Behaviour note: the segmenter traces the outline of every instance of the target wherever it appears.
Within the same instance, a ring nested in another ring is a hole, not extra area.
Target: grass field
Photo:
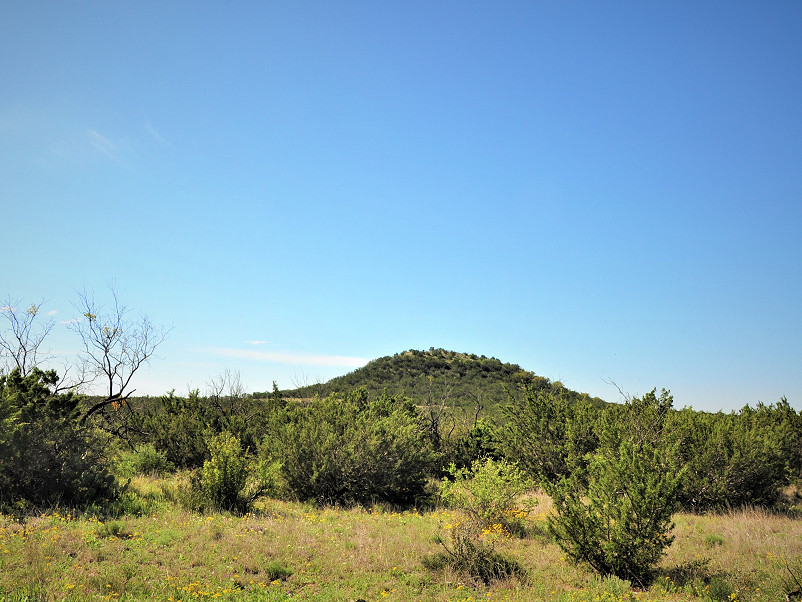
[[[459,517],[449,510],[399,512],[380,508],[322,509],[302,504],[265,500],[254,513],[241,517],[221,513],[200,515],[188,512],[164,499],[157,479],[140,477],[132,483],[126,510],[115,517],[76,516],[58,508],[21,522],[0,515],[0,600],[195,600],[208,598],[243,601],[270,600],[611,600],[783,600],[789,574],[785,561],[798,568],[802,562],[802,520],[757,510],[744,510],[716,516],[676,515],[675,541],[660,564],[660,575],[647,591],[638,591],[616,578],[599,579],[583,568],[568,564],[558,546],[548,537],[545,526],[550,501],[545,496],[527,520],[526,537],[500,539],[495,547],[524,566],[527,576],[484,585],[447,569],[433,572],[423,567],[422,559],[443,549],[434,539]]]

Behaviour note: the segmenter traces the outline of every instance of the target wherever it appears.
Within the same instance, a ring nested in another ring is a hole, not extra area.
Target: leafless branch
[[[83,346],[84,369],[89,382],[102,381],[104,390],[104,399],[86,412],[83,420],[111,405],[124,403],[133,392],[128,390],[135,373],[152,358],[158,346],[165,340],[170,331],[152,323],[144,314],[132,319],[130,310],[121,303],[116,288],[110,287],[113,301],[112,306],[107,309],[96,302],[93,295],[84,290],[78,293],[78,300],[75,307],[82,317],[68,326],[79,336]]]
[[[317,375],[313,378],[308,375],[302,369],[295,372],[290,379],[290,381],[294,389],[309,388],[313,397],[320,396],[322,392],[324,381],[321,376]]]
[[[20,308],[21,301],[7,298],[0,309],[0,313],[8,323],[7,330],[0,330],[0,356],[6,356],[6,368],[19,369],[22,376],[26,376],[41,363],[50,358],[40,356],[40,347],[53,328],[55,323],[53,319],[43,321],[39,318],[43,302],[32,304],[26,311]]]
[[[604,383],[615,387],[618,391],[622,399],[626,402],[632,402],[632,395],[625,393],[622,389],[614,380],[610,379],[601,379]]]
[[[223,373],[209,380],[207,384],[207,394],[209,402],[219,411],[224,422],[229,425],[233,424],[234,418],[238,416],[243,418],[246,422],[253,418],[257,412],[253,407],[249,414],[248,401],[239,371],[232,371],[226,368]]]

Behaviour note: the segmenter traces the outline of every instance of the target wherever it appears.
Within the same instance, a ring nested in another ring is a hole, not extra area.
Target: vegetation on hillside
[[[373,395],[385,392],[392,395],[404,395],[420,405],[434,405],[446,400],[461,408],[473,408],[480,406],[494,415],[508,399],[508,391],[515,391],[521,387],[561,393],[571,399],[585,399],[595,405],[603,405],[604,401],[565,388],[559,381],[554,381],[523,369],[517,364],[503,363],[496,358],[431,348],[427,351],[411,350],[373,360],[363,367],[327,382],[304,386],[284,392],[285,397],[305,399],[328,396],[334,393],[342,394],[357,388],[364,388]]]

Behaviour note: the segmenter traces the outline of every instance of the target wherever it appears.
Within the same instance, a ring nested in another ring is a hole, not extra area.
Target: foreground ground
[[[790,579],[786,563],[798,567],[802,558],[802,520],[752,509],[716,516],[676,515],[675,542],[661,562],[659,579],[647,590],[640,591],[615,578],[601,579],[566,562],[560,548],[546,535],[545,516],[550,509],[546,497],[529,517],[526,537],[500,540],[496,547],[521,562],[528,576],[485,585],[449,571],[430,572],[420,564],[423,557],[442,551],[434,536],[445,533],[456,515],[446,510],[397,512],[381,509],[319,509],[301,504],[267,501],[255,513],[242,517],[220,514],[197,515],[183,510],[160,499],[158,481],[142,478],[134,483],[135,501],[119,518],[76,517],[58,509],[20,522],[0,515],[0,600],[197,600],[203,598],[240,601],[263,600],[628,600],[782,600]]]

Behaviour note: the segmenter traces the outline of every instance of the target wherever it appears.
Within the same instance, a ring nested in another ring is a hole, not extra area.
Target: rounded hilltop
[[[334,378],[324,383],[317,383],[282,392],[286,398],[307,399],[341,393],[362,387],[371,395],[383,393],[406,395],[419,405],[428,405],[446,400],[456,406],[467,408],[483,407],[486,411],[493,413],[509,400],[509,396],[524,387],[536,389],[553,389],[573,399],[586,398],[595,404],[604,404],[603,400],[567,389],[558,381],[554,381],[524,369],[517,364],[505,363],[493,357],[453,351],[432,347],[427,350],[406,350],[396,354],[375,359],[364,366],[342,376]]]

